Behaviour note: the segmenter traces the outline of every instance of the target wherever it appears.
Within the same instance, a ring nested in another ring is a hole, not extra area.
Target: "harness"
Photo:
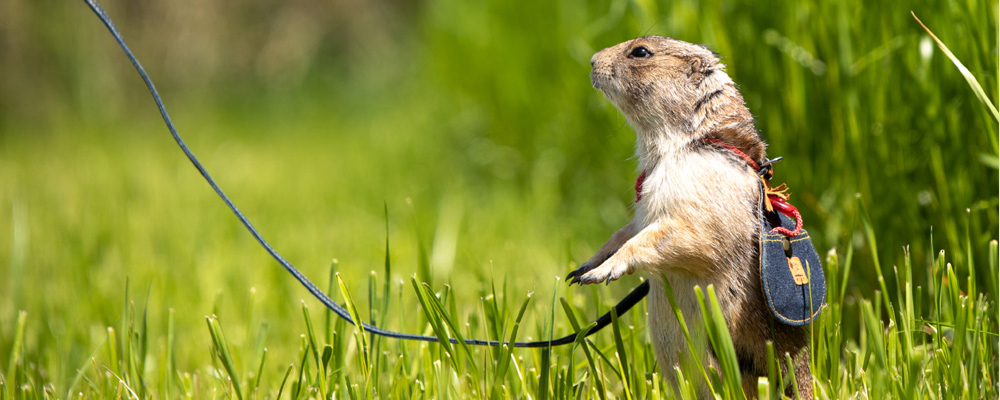
[[[703,143],[729,151],[741,159],[757,173],[760,197],[757,212],[760,228],[758,233],[759,264],[763,293],[772,314],[782,323],[794,326],[806,325],[816,318],[825,300],[826,288],[824,274],[819,257],[807,231],[803,229],[803,220],[800,212],[788,202],[789,196],[787,184],[771,187],[770,180],[773,175],[773,163],[779,161],[781,157],[759,163],[734,146],[719,139],[709,137],[702,139]],[[648,172],[642,170],[635,184],[636,202],[641,201],[643,185]]]

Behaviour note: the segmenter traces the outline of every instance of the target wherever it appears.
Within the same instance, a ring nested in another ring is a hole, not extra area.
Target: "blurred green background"
[[[915,281],[925,281],[930,257],[943,249],[954,254],[969,248],[974,256],[953,259],[960,275],[993,276],[982,290],[996,295],[996,271],[984,249],[998,234],[998,125],[953,64],[938,50],[910,14],[912,9],[964,62],[995,105],[998,97],[997,3],[992,1],[802,2],[673,1],[531,2],[438,0],[416,1],[101,1],[157,85],[181,134],[227,192],[276,248],[323,287],[332,261],[359,297],[371,270],[382,271],[386,207],[395,284],[418,272],[422,248],[431,268],[420,276],[437,288],[449,283],[460,300],[483,297],[492,280],[507,282],[515,299],[533,289],[542,299],[564,295],[596,314],[598,304],[612,304],[636,282],[635,277],[606,289],[566,289],[554,280],[584,260],[629,218],[634,179],[633,130],[589,82],[589,57],[597,50],[637,36],[655,34],[707,45],[720,55],[743,94],[773,157],[780,155],[775,182],[787,182],[821,253],[855,247],[849,292],[870,297],[876,288],[872,249],[860,229],[858,199],[865,205],[878,237],[878,256],[884,269],[902,262],[904,246],[913,254]],[[213,312],[238,327],[252,317],[270,323],[268,345],[280,354],[298,347],[299,303],[308,294],[259,249],[170,140],[137,74],[84,2],[6,0],[0,9],[0,359],[7,360],[17,310],[28,310],[28,351],[50,369],[43,374],[62,391],[120,318],[127,277],[134,301],[149,305],[151,331],[162,330],[167,308],[177,309],[180,367],[198,368],[209,341],[201,318]],[[396,318],[414,312],[406,302],[389,308]],[[256,312],[245,313],[250,287],[256,287]],[[549,313],[542,301],[528,310],[540,320]],[[230,339],[245,340],[237,328]]]

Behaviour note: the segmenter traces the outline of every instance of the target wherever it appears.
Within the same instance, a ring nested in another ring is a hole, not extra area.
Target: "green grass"
[[[563,336],[584,326],[639,282],[635,276],[609,286],[567,289],[560,280],[628,219],[634,178],[633,133],[613,108],[589,85],[587,60],[594,51],[637,35],[660,34],[709,45],[720,54],[745,96],[773,156],[784,156],[775,179],[787,183],[825,262],[829,303],[812,327],[815,394],[821,398],[998,398],[997,120],[981,99],[997,104],[997,3],[965,1],[948,3],[778,2],[764,4],[712,1],[513,4],[440,0],[383,9],[392,22],[382,32],[364,23],[343,32],[325,19],[343,10],[305,11],[274,4],[203,4],[202,19],[155,19],[161,9],[104,4],[161,89],[178,128],[221,185],[276,248],[361,320],[405,332],[468,338],[533,340]],[[553,349],[484,348],[408,342],[373,337],[331,316],[257,247],[168,138],[135,74],[83,3],[53,7],[15,0],[7,15],[22,39],[1,42],[0,137],[0,399],[89,397],[194,398],[670,398],[647,337],[644,304],[589,340]],[[296,70],[271,69],[245,56],[281,31],[290,14],[307,30],[290,43],[314,43],[300,59],[268,53]],[[684,368],[681,398],[692,398],[700,381],[714,382],[722,398],[738,398],[725,352],[720,371]],[[909,14],[912,9],[984,88],[979,94]],[[775,355],[775,373],[759,386],[776,394],[782,357]],[[710,288],[703,288],[708,322],[717,321]],[[170,2],[167,15],[188,15]],[[182,42],[178,30],[200,39]],[[712,339],[726,341],[717,324]]]

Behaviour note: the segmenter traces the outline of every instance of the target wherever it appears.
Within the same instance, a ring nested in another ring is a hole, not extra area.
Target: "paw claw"
[[[569,285],[576,283],[582,283],[581,276],[594,269],[594,265],[590,263],[585,263],[569,273],[566,278]]]

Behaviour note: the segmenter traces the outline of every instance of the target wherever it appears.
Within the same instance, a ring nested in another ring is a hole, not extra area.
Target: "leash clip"
[[[767,159],[764,163],[760,164],[760,168],[758,171],[759,175],[768,179],[772,176],[772,164],[782,160],[784,158],[780,156],[773,159]]]

